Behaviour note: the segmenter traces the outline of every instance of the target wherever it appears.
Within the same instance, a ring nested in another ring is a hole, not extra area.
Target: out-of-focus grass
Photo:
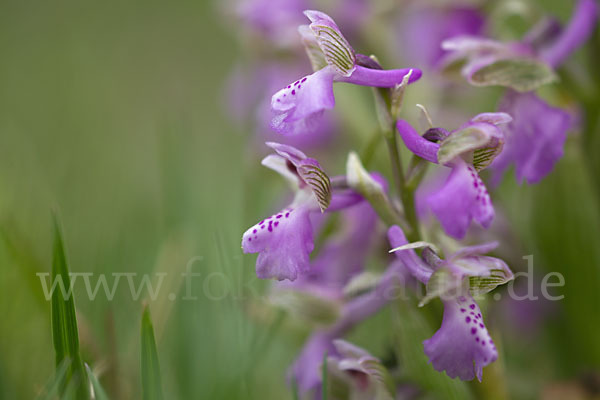
[[[239,235],[244,227],[243,169],[245,132],[232,132],[221,109],[222,86],[235,55],[230,38],[223,32],[209,2],[80,2],[76,1],[42,2],[8,1],[0,6],[0,219],[3,233],[24,256],[18,258],[4,240],[0,248],[0,311],[4,317],[0,329],[0,397],[32,398],[54,372],[49,302],[44,301],[36,272],[51,271],[51,208],[59,208],[68,242],[71,271],[103,273],[124,272],[151,273],[161,264],[161,270],[176,270],[178,275],[193,256],[203,257],[192,268],[203,275],[194,281],[193,293],[199,300],[171,302],[164,295],[161,301],[173,309],[156,326],[158,346],[164,360],[163,378],[166,398],[232,398],[228,393],[243,394],[244,372],[239,370],[255,329],[243,316],[242,302],[230,298],[212,302],[203,295],[203,279],[212,272],[224,272],[237,291],[252,277],[252,263],[239,257]],[[88,363],[107,367],[99,377],[106,389],[120,398],[139,397],[139,318],[142,299],[134,302],[123,284],[110,302],[101,293],[94,302],[76,292],[82,351]],[[276,339],[270,345],[278,349],[260,361],[286,365],[293,354]],[[261,398],[286,390],[282,370],[264,387]],[[151,304],[158,311],[163,304]]]
[[[71,271],[109,274],[127,272],[145,273],[166,272],[165,289],[151,304],[165,398],[279,399],[293,396],[285,384],[285,371],[300,347],[302,338],[282,328],[277,315],[263,315],[263,325],[246,316],[252,313],[250,295],[266,286],[254,276],[253,257],[241,257],[240,235],[246,227],[271,211],[276,200],[270,196],[285,190],[278,178],[248,160],[248,133],[242,128],[234,130],[222,110],[223,83],[238,51],[226,27],[221,26],[209,1],[158,2],[86,1],[29,2],[10,0],[0,4],[0,228],[3,239],[0,244],[0,396],[4,398],[32,398],[43,390],[55,371],[50,321],[50,303],[44,299],[37,272],[50,272],[52,257],[51,209],[59,209],[68,245]],[[514,398],[534,396],[546,381],[571,377],[599,365],[596,340],[598,293],[598,202],[580,160],[582,143],[571,142],[567,156],[557,167],[557,174],[536,187],[518,186],[505,179],[496,203],[511,223],[526,254],[536,254],[536,267],[566,274],[566,299],[538,337],[503,343],[502,359]],[[139,322],[144,298],[133,301],[123,281],[111,302],[102,293],[92,302],[80,291],[75,292],[82,357],[98,374],[100,383],[113,398],[141,398]],[[335,93],[350,93],[349,99],[339,98],[339,109],[350,114],[354,142],[365,143],[375,124],[368,91],[358,98],[359,88],[338,88]],[[372,337],[395,338],[389,314],[380,314],[353,333],[352,340],[381,356],[386,351]],[[499,90],[482,91],[469,115],[494,107]],[[188,261],[197,274],[190,294],[198,299],[184,301],[186,286],[178,280]],[[407,103],[433,104],[441,99],[422,89],[408,92]],[[329,171],[343,172],[344,153],[338,160],[324,159]],[[339,149],[352,147],[345,141]]]

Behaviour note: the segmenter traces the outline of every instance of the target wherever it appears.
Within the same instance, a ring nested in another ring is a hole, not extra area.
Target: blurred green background
[[[254,256],[241,257],[240,234],[254,222],[273,210],[284,187],[275,175],[261,169],[249,146],[248,131],[232,125],[224,107],[224,84],[240,49],[231,31],[236,27],[221,21],[213,3],[206,1],[59,1],[3,1],[0,5],[0,310],[0,399],[34,398],[54,374],[49,302],[44,299],[38,272],[50,272],[52,253],[51,211],[56,210],[62,222],[71,272],[111,273],[116,272],[167,273],[158,299],[150,301],[166,398],[235,399],[291,399],[284,372],[300,350],[302,334],[270,334],[278,316],[254,310],[251,299],[267,286],[254,276]],[[587,387],[597,385],[600,356],[599,328],[600,286],[600,210],[598,191],[584,150],[590,133],[571,136],[565,156],[554,173],[536,187],[520,186],[506,178],[498,193],[498,202],[520,248],[513,270],[523,270],[526,264],[519,255],[534,254],[537,268],[565,274],[564,300],[552,307],[533,336],[522,335],[518,326],[504,326],[501,319],[490,322],[502,346],[499,363],[505,377],[497,383],[513,398],[537,398],[548,385]],[[123,283],[111,302],[101,294],[91,302],[78,282],[75,293],[83,355],[113,398],[139,398],[139,331],[144,296],[134,301]],[[194,301],[169,300],[168,295],[183,290],[180,275],[191,261],[193,271],[202,274],[193,286]],[[368,324],[384,336],[393,334],[384,314]],[[542,7],[566,17],[571,9],[556,0]],[[589,110],[598,105],[597,76],[586,101]],[[366,327],[355,336],[358,343],[370,347]],[[499,92],[490,90],[488,102],[479,104],[472,114],[496,100]],[[332,169],[342,170],[343,161]]]

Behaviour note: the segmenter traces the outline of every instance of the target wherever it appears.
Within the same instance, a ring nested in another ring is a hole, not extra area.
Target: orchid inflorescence
[[[491,194],[509,165],[514,165],[517,179],[532,184],[547,176],[561,157],[568,131],[573,125],[573,112],[548,104],[535,90],[557,81],[557,68],[588,38],[597,20],[597,4],[592,0],[578,0],[571,20],[563,27],[548,24],[533,28],[522,40],[504,43],[482,35],[483,17],[476,10],[448,12],[446,17],[429,16],[440,23],[422,38],[414,37],[415,46],[428,57],[415,57],[417,64],[407,68],[383,69],[378,58],[357,53],[331,16],[319,11],[303,11],[311,24],[299,26],[298,44],[302,44],[313,70],[271,91],[269,122],[257,124],[264,130],[268,124],[280,139],[266,144],[274,153],[263,158],[262,164],[283,176],[292,187],[294,198],[279,211],[250,227],[242,236],[243,253],[258,253],[255,272],[260,279],[275,279],[269,294],[271,301],[316,322],[306,345],[289,371],[289,380],[303,393],[321,394],[322,368],[329,370],[330,388],[353,394],[351,398],[395,398],[398,385],[392,377],[391,366],[343,339],[346,333],[389,303],[399,301],[389,294],[400,287],[416,293],[420,284],[427,290],[419,302],[420,307],[439,297],[444,310],[440,329],[423,342],[423,350],[434,369],[461,380],[482,379],[482,370],[500,355],[476,299],[515,278],[503,260],[487,255],[497,247],[497,242],[460,246],[458,240],[476,241],[485,229],[491,229],[496,214]],[[357,152],[348,154],[345,174],[330,176],[322,164],[296,147],[305,147],[321,154],[324,146],[334,147],[345,139],[321,140],[328,130],[336,130],[329,115],[335,107],[334,82],[372,87],[381,140],[387,143],[393,179],[391,186],[383,175],[366,169]],[[402,106],[413,84],[435,75],[440,90],[455,90],[441,79],[454,70],[473,86],[500,86],[506,89],[496,110],[472,114],[464,123],[451,126],[434,126],[428,111],[424,111],[431,125],[422,131],[404,119]],[[296,21],[303,1],[273,2],[272,19],[265,1],[253,1],[240,10],[242,19],[282,47],[295,47],[275,34],[279,27],[289,33],[290,21]],[[348,9],[362,6],[354,0],[341,17],[355,38],[363,13],[351,13]],[[365,268],[373,254],[388,266],[380,272]],[[386,226],[389,256],[380,230]],[[406,155],[412,156],[409,162],[401,162]],[[491,171],[490,181],[486,183],[487,170]],[[414,18],[423,18],[421,10]]]

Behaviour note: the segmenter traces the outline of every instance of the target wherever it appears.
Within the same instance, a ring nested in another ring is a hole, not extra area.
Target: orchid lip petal
[[[477,377],[481,381],[483,368],[496,360],[498,356],[496,348],[484,324],[480,308],[470,295],[466,294],[457,298],[444,301],[444,313],[441,327],[431,338],[424,341],[424,350],[435,370],[440,372],[445,371],[448,376],[452,378],[458,377],[462,380],[471,380]]]

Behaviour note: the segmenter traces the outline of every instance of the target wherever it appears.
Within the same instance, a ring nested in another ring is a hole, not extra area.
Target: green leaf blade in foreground
[[[507,59],[499,60],[476,71],[469,79],[470,83],[477,86],[503,86],[508,87],[520,92],[526,92],[534,90],[543,85],[556,81],[557,77],[551,67],[544,63],[535,59],[523,58]]]
[[[109,400],[108,396],[95,375],[91,369],[86,363],[85,365],[86,371],[90,381],[92,387],[94,392],[94,399],[97,400]]]
[[[56,364],[57,370],[66,359],[70,361],[63,381],[58,390],[62,395],[69,385],[74,385],[76,399],[89,399],[86,375],[80,353],[77,321],[72,293],[68,267],[65,254],[64,243],[59,223],[56,216],[54,216],[54,238],[52,272],[52,281],[59,283],[52,294],[51,305],[51,322],[53,343],[56,355]]]
[[[141,370],[142,398],[145,400],[161,400],[163,397],[160,370],[153,326],[148,306],[146,306],[142,315],[141,332]]]

